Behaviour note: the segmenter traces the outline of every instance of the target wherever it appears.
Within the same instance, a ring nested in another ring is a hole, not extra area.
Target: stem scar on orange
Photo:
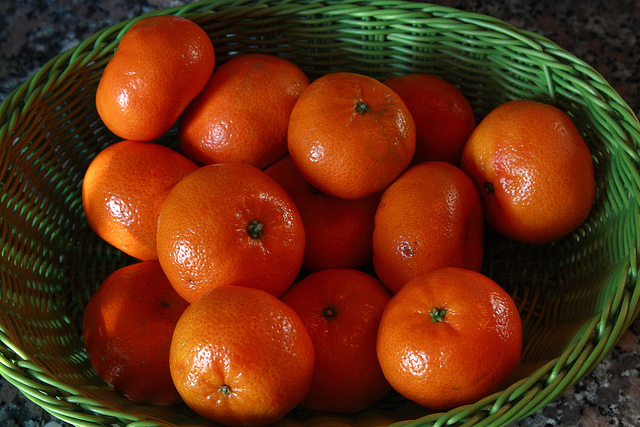
[[[303,93],[294,107],[290,117],[288,133],[288,147],[289,153],[300,173],[309,183],[323,192],[333,196],[348,199],[357,199],[383,190],[408,167],[414,154],[416,138],[414,120],[401,98],[386,85],[370,77],[353,73],[338,72],[327,74],[315,80]]]

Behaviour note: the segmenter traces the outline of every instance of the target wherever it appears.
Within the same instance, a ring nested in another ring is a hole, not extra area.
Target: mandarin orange
[[[250,287],[227,285],[212,289],[188,307],[177,323],[171,344],[170,357],[170,369],[173,380],[185,403],[198,414],[225,425],[265,425],[276,421],[298,405],[309,389],[314,368],[314,351],[312,342],[299,316],[290,307],[267,292]]]
[[[162,404],[176,403],[182,401],[172,381],[169,366],[169,353],[171,340],[175,325],[188,305],[175,291],[167,279],[157,261],[146,261],[120,268],[106,278],[88,303],[83,315],[83,339],[89,360],[99,376],[116,390],[136,402]]]
[[[301,267],[305,245],[305,231],[299,212],[289,194],[274,180],[262,170],[244,163],[223,163],[203,166],[180,181],[168,195],[160,210],[157,231],[158,258],[169,279],[180,295],[191,303],[211,289],[223,285],[242,285],[260,288],[278,297],[293,283]]]
[[[484,250],[484,223],[481,200],[471,179],[458,167],[448,162],[423,162],[411,167],[387,188],[383,194],[376,213],[373,237],[373,264],[378,277],[393,293],[397,292],[407,281],[419,275],[441,267],[460,267],[479,271],[482,265]]]
[[[588,146],[571,118],[556,106],[529,100],[519,100],[505,103],[492,110],[479,124],[466,145],[462,157],[462,167],[475,183],[482,198],[486,220],[491,227],[510,239],[535,244],[549,243],[564,237],[580,226],[588,217],[595,198],[594,166]]]
[[[150,142],[126,141],[116,142],[103,150],[92,160],[85,173],[82,185],[82,197],[83,207],[89,224],[93,231],[110,244],[131,256],[144,261],[157,260],[156,228],[161,205],[173,186],[185,176],[198,168],[196,164],[180,154],[165,146]]]
[[[296,64],[276,56],[256,53],[237,56],[220,66],[202,91],[183,113],[179,121],[178,134],[180,151],[200,165],[231,162],[244,162],[262,169],[287,153],[287,132],[290,114],[296,101],[309,84],[307,76]]]
[[[200,26],[187,18],[171,15],[160,15],[141,18],[124,34],[114,55],[105,68],[96,91],[96,107],[100,117],[108,129],[121,138],[142,141],[152,141],[164,135],[174,124],[187,106],[204,87],[213,73],[215,62],[214,48],[208,35]]]
[[[417,73],[388,78],[384,83],[398,93],[407,106],[416,124],[416,149],[412,164],[416,164],[428,161],[444,161],[459,165],[464,146],[469,136],[476,126],[476,122],[473,110],[469,101],[457,87],[435,75]]]
[[[301,318],[309,333],[315,350],[315,365],[313,377],[309,391],[301,403],[303,407],[324,412],[351,413],[361,410],[374,403],[390,392],[391,388],[381,371],[376,352],[376,340],[380,318],[391,295],[376,278],[358,270],[348,269],[327,269],[312,273],[296,283],[283,294],[281,300],[294,309]]]
[[[445,411],[460,405],[473,403],[495,391],[519,364],[522,345],[522,324],[517,307],[511,297],[494,281],[478,272],[452,267],[430,271],[409,281],[388,303],[381,318],[377,342],[377,352],[383,372],[394,389],[412,401],[434,410]]]
[[[290,156],[303,177],[314,187],[327,194],[346,199],[358,199],[383,190],[408,167],[414,155],[416,134],[413,118],[401,98],[386,85],[370,77],[355,73],[338,72],[327,74],[315,80],[302,95],[294,107],[290,117],[288,133],[288,148]]]
[[[305,230],[306,244],[302,268],[305,273],[331,268],[344,268],[365,269],[371,266],[373,248],[372,241],[375,214],[380,197],[380,192],[359,199],[348,200],[335,197],[321,192],[307,182],[297,170],[290,156],[285,156],[267,168],[265,172],[277,181],[290,194],[300,213]]]

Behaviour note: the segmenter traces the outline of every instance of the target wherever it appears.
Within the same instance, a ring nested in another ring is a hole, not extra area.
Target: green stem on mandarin
[[[251,221],[247,227],[247,230],[250,236],[255,239],[260,238],[263,242],[264,240],[262,234],[264,228],[263,224],[258,221],[254,219],[254,220]]]
[[[358,102],[355,108],[357,112],[361,114],[365,114],[366,112],[370,111],[370,107],[364,102]]]
[[[431,321],[432,323],[437,322],[442,322],[444,321],[444,317],[447,311],[447,309],[434,307],[430,312],[431,317]]]
[[[223,395],[228,396],[231,392],[231,390],[229,386],[225,384],[224,384],[220,386],[218,391],[222,393]]]

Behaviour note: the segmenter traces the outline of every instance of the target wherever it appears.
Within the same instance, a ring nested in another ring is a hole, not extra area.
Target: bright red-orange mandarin
[[[139,141],[152,141],[164,135],[177,120],[187,106],[203,88],[211,76],[215,65],[214,49],[210,38],[200,26],[185,17],[169,15],[143,17],[131,27],[121,39],[116,52],[105,68],[96,92],[96,106],[99,116],[110,131],[122,138]]]
[[[188,301],[193,302],[212,288],[224,285],[239,285],[259,288],[279,297],[294,281],[301,267],[305,245],[305,231],[299,212],[289,194],[274,180],[262,170],[244,163],[224,163],[204,166],[182,179],[168,195],[160,211],[157,228],[158,258],[167,276],[180,295]]]
[[[228,285],[215,288],[190,305],[184,312],[175,328],[170,351],[170,368],[172,377],[180,394],[187,405],[201,415],[224,425],[259,426],[275,422],[298,405],[309,389],[314,368],[314,351],[312,342],[299,316],[288,306],[269,293],[250,287]]]
[[[461,405],[473,403],[495,391],[513,371],[519,363],[522,345],[522,324],[517,307],[509,295],[491,279],[475,271],[451,267],[435,270],[411,280],[389,301],[381,318],[377,342],[377,352],[383,372],[395,390],[416,403],[438,411],[445,411]]]
[[[288,149],[291,157],[304,179],[322,192],[345,199],[358,199],[383,190],[409,166],[415,150],[415,123],[403,100],[386,85],[370,77],[358,74],[338,72],[327,74],[315,80],[300,97],[291,114],[288,133]]]
[[[593,161],[588,146],[571,118],[563,111],[554,106],[530,100],[520,100],[505,103],[491,111],[481,122],[470,137],[462,156],[462,168],[473,180],[482,198],[486,220],[495,230],[511,239],[532,244],[550,243],[571,233],[587,219],[595,198],[595,182]]]

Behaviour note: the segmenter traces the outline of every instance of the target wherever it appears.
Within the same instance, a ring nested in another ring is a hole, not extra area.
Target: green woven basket
[[[286,425],[385,425],[396,421],[403,425],[505,425],[534,413],[589,373],[609,352],[639,312],[637,251],[640,237],[640,124],[629,107],[594,69],[541,36],[515,28],[490,17],[427,4],[397,1],[217,0],[157,11],[152,14],[177,14],[193,19],[209,33],[215,45],[218,65],[239,53],[258,52],[280,55],[300,65],[312,79],[327,72],[350,71],[381,78],[413,72],[434,73],[457,85],[471,101],[478,118],[508,99],[532,98],[559,106],[574,119],[592,151],[597,177],[597,202],[589,218],[577,232],[554,244],[539,246],[518,244],[493,236],[486,252],[485,271],[514,297],[522,316],[525,331],[522,364],[501,390],[473,404],[436,414],[393,394],[375,406],[349,417],[318,414],[297,408],[281,424]],[[102,72],[122,36],[135,19],[101,31],[74,48],[54,58],[23,85],[16,89],[0,107],[0,219],[1,223],[0,373],[33,401],[60,419],[79,426],[190,426],[211,425],[182,405],[167,407],[137,405],[109,389],[92,370],[83,347],[80,328],[83,309],[96,288],[110,272],[133,261],[98,238],[88,228],[81,202],[81,181],[88,164],[100,149],[119,140],[102,125],[94,106],[95,91]]]

